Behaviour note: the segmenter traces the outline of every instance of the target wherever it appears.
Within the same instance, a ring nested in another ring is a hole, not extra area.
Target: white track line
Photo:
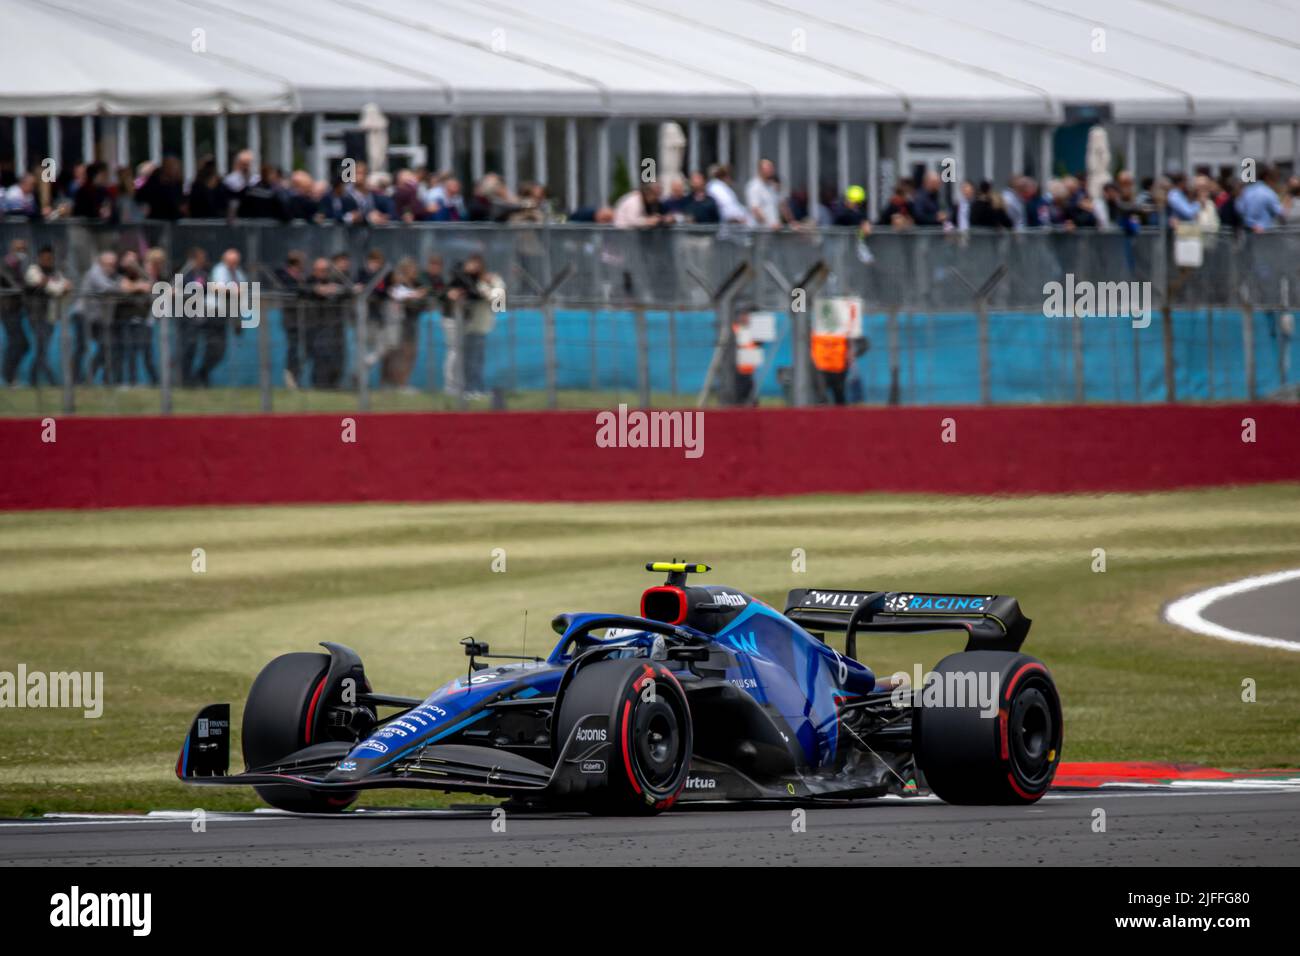
[[[1300,652],[1300,643],[1272,637],[1241,632],[1206,620],[1201,614],[1211,605],[1226,598],[1300,578],[1300,568],[1250,577],[1188,595],[1167,605],[1163,615],[1168,622],[1200,634],[1224,640],[1296,652]]]

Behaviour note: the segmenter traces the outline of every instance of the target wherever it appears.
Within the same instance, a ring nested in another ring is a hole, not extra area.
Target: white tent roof
[[[217,54],[197,55],[190,49],[192,24],[163,41],[145,37],[109,10],[113,2],[98,3],[74,15],[57,0],[0,0],[0,19],[7,37],[0,60],[0,113],[75,115],[93,113],[190,113],[277,111],[296,109],[294,90],[280,78]]]
[[[0,112],[33,114],[330,111],[353,112],[369,101],[392,113],[771,117],[1054,122],[1071,106],[1106,106],[1117,121],[1210,123],[1225,120],[1300,120],[1300,0],[1089,0],[1085,10],[1074,0],[166,0],[0,0],[0,19],[10,40],[0,61]],[[205,30],[206,53],[190,49],[195,29]]]

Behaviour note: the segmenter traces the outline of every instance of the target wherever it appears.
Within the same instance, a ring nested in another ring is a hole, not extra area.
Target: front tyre
[[[671,671],[659,663],[641,659],[612,659],[582,665],[564,692],[557,712],[555,742],[561,751],[579,720],[591,714],[608,715],[611,745],[608,749],[608,768],[601,784],[584,792],[583,805],[592,813],[652,815],[671,807],[686,783],[693,746],[693,726],[684,691]]]
[[[331,660],[328,654],[299,652],[282,655],[266,665],[254,681],[245,705],[241,734],[244,761],[250,769],[264,767],[319,741],[315,739],[320,724],[319,715],[332,689],[325,687]],[[273,807],[287,811],[310,813],[333,813],[342,811],[357,799],[357,792],[320,793],[297,787],[270,785],[254,787],[260,798]]]
[[[1063,732],[1060,698],[1050,673],[1040,661],[1023,654],[1000,651],[970,651],[945,657],[927,680],[913,718],[916,762],[931,790],[947,803],[974,805],[1009,805],[1035,803],[1048,790],[1060,760]],[[996,687],[996,714],[990,716],[970,691]],[[953,688],[964,688],[964,695],[952,695]],[[950,696],[963,696],[963,701],[943,699]]]

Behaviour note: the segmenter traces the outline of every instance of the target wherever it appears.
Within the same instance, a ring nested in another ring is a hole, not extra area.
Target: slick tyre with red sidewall
[[[245,704],[241,733],[242,750],[246,765],[251,769],[272,765],[278,760],[318,742],[316,735],[320,711],[331,689],[325,687],[331,659],[327,654],[300,652],[281,655],[266,665],[254,681]],[[356,800],[357,792],[320,793],[296,787],[271,785],[254,787],[260,797],[272,807],[293,812],[324,813],[340,812]]]
[[[913,711],[915,758],[926,783],[944,802],[969,805],[1001,805],[1030,804],[1040,799],[1050,786],[1061,757],[1063,729],[1060,698],[1050,673],[1040,661],[1023,654],[1001,651],[971,651],[949,655],[940,662],[928,678],[918,706]],[[996,714],[991,716],[970,691],[974,689],[996,687]],[[937,706],[929,705],[941,689],[965,685],[964,703],[945,699]]]
[[[660,663],[642,659],[613,659],[583,665],[565,689],[556,715],[556,747],[562,749],[579,720],[590,714],[608,715],[611,740],[604,785],[582,795],[582,807],[593,813],[653,815],[671,807],[686,784],[693,744],[693,727],[685,694],[673,673]]]

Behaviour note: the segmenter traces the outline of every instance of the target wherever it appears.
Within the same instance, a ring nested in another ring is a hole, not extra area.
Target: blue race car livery
[[[930,791],[959,803],[1030,803],[1046,792],[1061,756],[1061,702],[1045,665],[1018,652],[1030,625],[1013,597],[864,590],[795,589],[782,612],[736,588],[691,583],[707,565],[662,561],[645,567],[668,574],[664,584],[644,590],[639,614],[565,613],[551,621],[559,640],[545,659],[492,655],[487,644],[466,637],[467,671],[420,700],[374,692],[357,653],[339,644],[325,643],[326,653],[288,653],[268,663],[251,687],[242,720],[243,773],[230,774],[230,705],[213,703],[199,712],[183,745],[175,772],[189,784],[251,785],[272,806],[303,812],[337,812],[352,804],[363,789],[408,787],[498,795],[521,807],[577,808],[600,813],[654,813],[693,800],[744,802],[842,800]],[[964,632],[967,648],[944,659],[913,689],[902,674],[882,679],[856,657],[858,635],[943,630]],[[828,643],[826,633],[843,633],[843,652]]]

